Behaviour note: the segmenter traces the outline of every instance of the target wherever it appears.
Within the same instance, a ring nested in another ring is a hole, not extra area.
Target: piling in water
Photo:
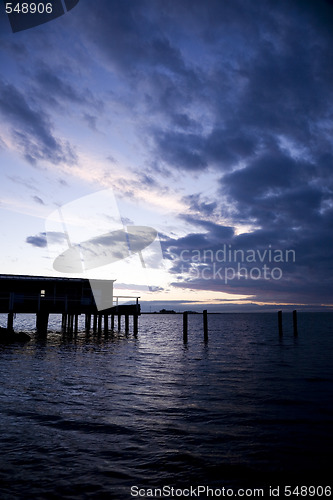
[[[282,322],[282,311],[278,311],[278,322],[279,336],[282,336],[283,335]]]
[[[14,316],[13,312],[11,312],[8,314],[7,323],[7,327],[8,331],[12,331],[13,329]]]
[[[133,326],[134,336],[137,336],[138,332],[138,316],[139,315],[135,314],[133,316]]]
[[[66,331],[67,318],[67,314],[65,313],[63,313],[62,316],[62,332],[65,333]]]
[[[297,318],[297,312],[295,309],[293,312],[293,328],[294,336],[297,337],[298,335]]]
[[[183,339],[184,343],[187,343],[188,337],[187,335],[188,331],[188,312],[184,312],[183,315]]]
[[[98,334],[101,334],[102,330],[102,314],[98,314]]]
[[[208,340],[208,317],[207,310],[204,310],[203,313],[203,320],[204,338],[205,342],[209,341]]]
[[[38,312],[36,316],[36,329],[38,334],[46,334],[47,332],[48,324],[49,314],[44,312]]]
[[[90,332],[91,320],[91,316],[90,314],[86,314],[85,317],[85,327],[86,333],[89,333]]]

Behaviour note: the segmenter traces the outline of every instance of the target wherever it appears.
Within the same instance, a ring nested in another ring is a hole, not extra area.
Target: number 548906
[[[45,13],[49,14],[52,13],[52,3],[42,4],[44,3],[32,3],[22,2],[24,3],[18,2],[6,2],[5,8],[7,14],[15,13],[22,14],[33,14],[37,13],[41,14]]]

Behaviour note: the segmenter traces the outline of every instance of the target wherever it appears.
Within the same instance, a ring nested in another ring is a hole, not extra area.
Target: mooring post
[[[48,323],[49,313],[42,312],[38,312],[36,316],[36,324],[37,334],[47,334]]]
[[[138,332],[138,314],[134,314],[133,317],[133,328],[134,336],[137,336]]]
[[[121,329],[121,316],[122,315],[118,314],[118,331],[122,330]]]
[[[62,332],[65,333],[66,331],[66,329],[67,315],[68,314],[64,313],[62,315]]]
[[[86,333],[89,333],[90,332],[91,322],[91,316],[90,314],[86,314],[85,317],[85,327]]]
[[[7,327],[8,331],[13,331],[13,327],[14,313],[12,312],[11,311],[8,315],[7,323]]]
[[[188,312],[184,311],[186,312],[183,312],[183,342],[186,343],[187,343],[188,339],[187,332],[188,334]]]
[[[13,311],[14,305],[14,293],[12,292],[10,292],[9,301],[9,312],[7,320],[7,327],[8,331],[13,331],[13,325],[14,315]]]
[[[98,314],[98,334],[101,334],[102,328],[102,314]]]
[[[295,309],[293,312],[293,328],[294,336],[297,337],[298,335],[297,318],[297,312]]]
[[[111,330],[114,331],[114,314],[112,314],[111,317]]]
[[[207,342],[208,340],[208,317],[207,310],[204,310],[203,313],[203,321],[204,337],[204,341]]]
[[[278,322],[279,336],[281,337],[283,335],[282,322],[282,311],[280,311],[282,310],[278,311]]]
[[[129,330],[129,316],[127,313],[125,316],[125,332],[128,332]]]
[[[69,329],[70,333],[73,333],[74,325],[74,314],[70,314],[69,317],[69,321],[70,325]]]

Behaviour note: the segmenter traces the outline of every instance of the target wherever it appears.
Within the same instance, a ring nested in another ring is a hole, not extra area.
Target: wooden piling
[[[94,314],[93,317],[93,333],[96,333],[97,329],[97,314]]]
[[[102,330],[102,315],[100,314],[98,314],[98,334],[101,334]]]
[[[298,335],[297,318],[297,312],[295,309],[293,312],[293,328],[294,336],[297,337]]]
[[[13,324],[14,318],[14,314],[15,313],[11,312],[8,314],[7,323],[7,327],[8,331],[13,331]]]
[[[62,315],[62,332],[65,333],[66,331],[66,329],[67,315],[68,314],[64,313]]]
[[[118,331],[122,330],[121,329],[121,316],[122,315],[118,314]]]
[[[207,310],[204,310],[203,313],[203,321],[204,337],[204,341],[207,342],[208,340],[208,317]]]
[[[112,314],[111,317],[111,330],[114,331],[114,314]]]
[[[75,324],[74,331],[76,335],[78,332],[78,314],[75,314]]]
[[[188,312],[184,311],[186,312],[183,312],[183,342],[186,343],[187,343],[188,339]]]
[[[280,337],[283,336],[282,321],[282,311],[280,311],[282,310],[278,311],[278,323],[279,335]]]
[[[128,332],[129,330],[129,316],[127,313],[125,316],[125,332]]]
[[[36,327],[37,333],[41,333],[45,334],[47,333],[48,323],[49,314],[44,312],[38,312],[36,316]]]
[[[139,315],[135,314],[133,316],[133,328],[134,336],[137,336],[138,332],[138,316]]]
[[[73,314],[69,314],[68,317],[68,329],[69,333],[73,333],[74,323],[74,319]]]
[[[89,333],[90,332],[91,324],[91,314],[86,314],[85,317],[85,327],[86,333]]]
[[[108,332],[108,315],[106,314],[104,314],[104,333],[107,334]]]

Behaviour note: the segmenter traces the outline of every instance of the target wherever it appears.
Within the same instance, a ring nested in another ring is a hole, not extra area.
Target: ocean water
[[[238,488],[265,488],[280,485],[331,485],[333,451],[333,313],[298,313],[299,336],[293,338],[291,313],[284,313],[284,336],[279,339],[276,314],[209,314],[209,342],[203,342],[202,315],[189,315],[188,344],[182,344],[182,315],[141,315],[137,337],[123,332],[87,336],[83,330],[75,336],[65,336],[58,332],[59,318],[51,317],[50,331],[46,340],[35,338],[33,316],[16,317],[16,330],[32,331],[33,339],[27,344],[0,345],[0,499],[99,498],[131,499],[141,489],[136,498],[152,498],[148,490],[165,486],[177,488],[177,498],[187,488],[202,485],[215,489],[228,488],[236,493]],[[206,491],[199,498],[212,497]]]

